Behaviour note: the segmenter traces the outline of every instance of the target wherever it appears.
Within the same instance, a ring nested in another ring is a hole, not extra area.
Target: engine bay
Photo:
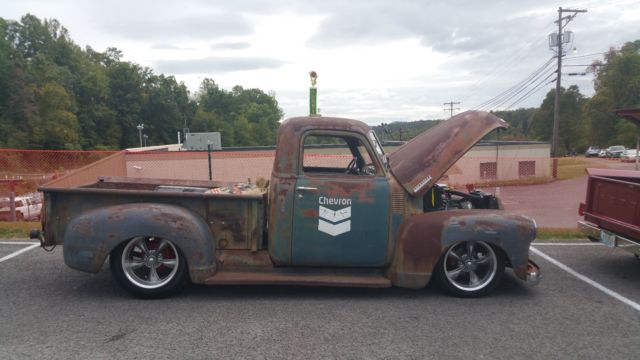
[[[499,199],[491,193],[487,193],[479,189],[476,189],[472,186],[468,186],[468,192],[459,191],[452,189],[446,184],[436,184],[423,196],[423,209],[425,212],[460,209],[502,209]]]

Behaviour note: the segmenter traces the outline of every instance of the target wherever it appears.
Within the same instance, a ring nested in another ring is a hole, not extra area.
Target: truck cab
[[[331,118],[310,117],[287,120],[281,127],[269,194],[269,251],[276,265],[353,267],[379,267],[389,263],[388,250],[390,234],[390,224],[391,180],[385,155],[374,133],[365,125],[356,121]],[[331,155],[332,145],[348,149],[349,155],[339,156]]]

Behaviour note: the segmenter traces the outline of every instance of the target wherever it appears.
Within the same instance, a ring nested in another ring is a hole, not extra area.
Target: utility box
[[[220,132],[208,132],[206,133],[187,133],[185,139],[183,146],[183,149],[190,151],[204,151],[208,150],[207,145],[211,145],[212,150],[221,150],[221,137]]]

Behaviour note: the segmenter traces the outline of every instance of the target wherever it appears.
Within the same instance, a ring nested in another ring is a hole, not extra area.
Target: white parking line
[[[27,245],[38,244],[38,242],[17,241],[0,241],[0,245]]]
[[[27,242],[0,242],[0,244],[14,245],[17,244],[30,244],[30,246],[21,249],[12,253],[1,258],[0,259],[0,263],[10,259],[39,246],[41,245],[39,243]]]
[[[577,278],[601,291],[610,296],[616,299],[638,311],[640,311],[640,304],[639,304],[608,288],[581,274],[564,264],[537,249],[532,247],[530,250],[537,255],[541,257],[547,261],[555,265]]]
[[[538,243],[534,242],[530,244],[533,246],[601,246],[605,244],[592,242],[586,243],[578,243],[574,242],[560,243]]]

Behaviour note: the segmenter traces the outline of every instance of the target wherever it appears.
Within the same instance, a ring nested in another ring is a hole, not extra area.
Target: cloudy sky
[[[66,27],[77,44],[103,51],[108,47],[116,47],[124,51],[124,59],[152,68],[155,72],[173,75],[195,92],[203,78],[211,78],[227,90],[236,85],[274,91],[286,117],[308,113],[309,70],[318,72],[319,104],[322,114],[360,119],[369,123],[445,118],[443,102],[455,101],[462,110],[475,108],[530,77],[525,89],[515,89],[502,99],[484,106],[489,109],[539,105],[554,79],[552,62],[544,67],[553,55],[548,46],[548,35],[556,30],[557,7],[589,9],[587,13],[579,14],[566,28],[574,33],[573,49],[567,54],[565,64],[587,65],[608,49],[640,38],[640,0],[595,1],[502,0],[482,1],[372,0],[360,1],[244,0],[224,1],[202,0],[148,0],[72,1],[19,0],[3,3],[0,17],[16,20],[28,12],[42,18],[56,18]],[[585,95],[593,94],[592,76],[568,76],[572,72],[583,72],[585,67],[576,66],[563,68],[563,86],[577,84]]]

